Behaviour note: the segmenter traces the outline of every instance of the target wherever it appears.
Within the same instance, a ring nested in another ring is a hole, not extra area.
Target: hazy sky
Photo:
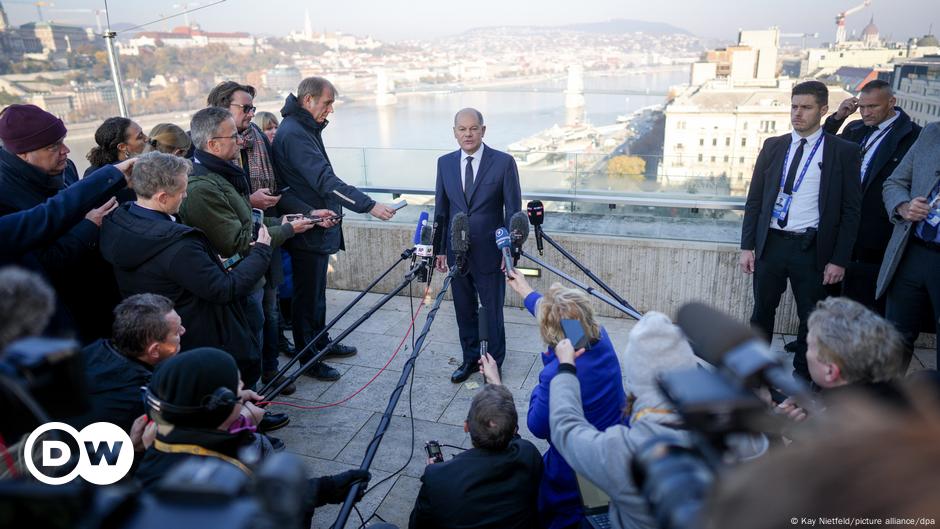
[[[602,21],[614,18],[629,18],[670,23],[702,36],[733,40],[739,28],[758,29],[776,25],[785,33],[820,33],[821,39],[832,41],[835,33],[834,17],[839,12],[859,4],[862,0],[664,0],[656,2],[648,0],[549,0],[531,1],[482,0],[460,3],[437,0],[386,1],[368,0],[227,0],[190,15],[192,21],[209,30],[247,31],[275,35],[302,29],[304,10],[309,9],[315,30],[338,30],[350,33],[370,34],[382,39],[394,40],[413,37],[424,38],[454,35],[475,27],[498,25],[556,25],[569,23]],[[882,34],[901,40],[926,33],[931,24],[940,33],[940,0],[873,0],[873,5],[848,18],[848,32],[859,32],[873,14]],[[179,11],[182,4],[206,6],[216,0],[110,0],[111,21],[140,24]],[[70,23],[94,24],[94,16],[87,11],[103,8],[104,0],[55,0],[54,7],[44,9],[45,18]],[[25,0],[13,3],[1,1],[15,25],[36,20],[36,9]],[[183,17],[147,27],[154,30],[164,30],[173,25],[182,25]]]

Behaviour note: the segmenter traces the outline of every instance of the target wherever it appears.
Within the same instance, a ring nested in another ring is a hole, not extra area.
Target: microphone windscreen
[[[537,200],[534,200],[527,203],[527,211],[529,222],[535,226],[541,225],[544,219],[544,207],[541,201]]]
[[[421,228],[420,243],[421,245],[432,246],[433,236],[433,230],[432,226],[426,225]]]
[[[442,246],[443,233],[445,230],[445,220],[443,215],[436,215],[433,226],[432,246],[434,255],[440,255],[444,254]]]
[[[529,221],[527,215],[521,211],[516,213],[511,217],[509,226],[514,246],[521,247],[527,239],[529,232]]]
[[[719,365],[726,353],[745,342],[757,338],[753,330],[747,325],[736,320],[730,316],[701,303],[690,303],[681,307],[678,313],[677,323],[694,347],[695,351],[701,358],[714,365]]]
[[[450,234],[451,236],[451,249],[456,253],[466,253],[469,249],[469,217],[464,213],[460,212],[455,214],[451,222]]]
[[[511,242],[509,232],[504,228],[500,228],[496,230],[495,236],[496,240],[496,244],[499,249],[508,248],[511,246]]]
[[[422,227],[427,224],[428,219],[429,215],[427,211],[422,211],[419,216],[417,223],[416,228],[413,239],[413,244],[415,245],[420,244]]]

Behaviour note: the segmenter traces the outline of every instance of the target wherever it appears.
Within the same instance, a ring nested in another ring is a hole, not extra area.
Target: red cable
[[[8,470],[13,477],[18,477],[18,473],[16,470],[13,458],[8,452],[7,447],[5,440],[0,433],[0,454],[2,454],[4,462]]]
[[[425,303],[425,300],[430,290],[430,282],[413,317],[406,333],[392,355],[386,363],[366,384],[344,399],[328,404],[316,406],[305,406],[287,402],[279,401],[266,401],[258,403],[259,406],[270,405],[281,405],[295,408],[311,410],[324,409],[342,404],[350,400],[371,385],[391,363],[400,351],[408,337],[414,328],[414,324]]]

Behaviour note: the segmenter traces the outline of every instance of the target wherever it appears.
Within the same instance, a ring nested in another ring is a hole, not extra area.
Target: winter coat
[[[88,412],[79,417],[73,418],[69,422],[79,430],[91,423],[103,421],[114,423],[129,433],[135,419],[144,413],[144,409],[141,388],[149,384],[153,371],[151,365],[128,357],[119,352],[109,340],[101,339],[82,349],[85,366],[86,391],[90,401],[90,408]]]

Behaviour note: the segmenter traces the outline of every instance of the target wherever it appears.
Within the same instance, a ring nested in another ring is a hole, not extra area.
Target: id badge
[[[933,200],[932,205],[931,203],[932,208],[928,214],[927,218],[925,219],[928,224],[934,227],[940,226],[940,196],[939,196]]]
[[[786,217],[789,208],[792,200],[792,195],[785,193],[782,190],[778,195],[775,202],[772,214],[773,217],[779,221]]]

